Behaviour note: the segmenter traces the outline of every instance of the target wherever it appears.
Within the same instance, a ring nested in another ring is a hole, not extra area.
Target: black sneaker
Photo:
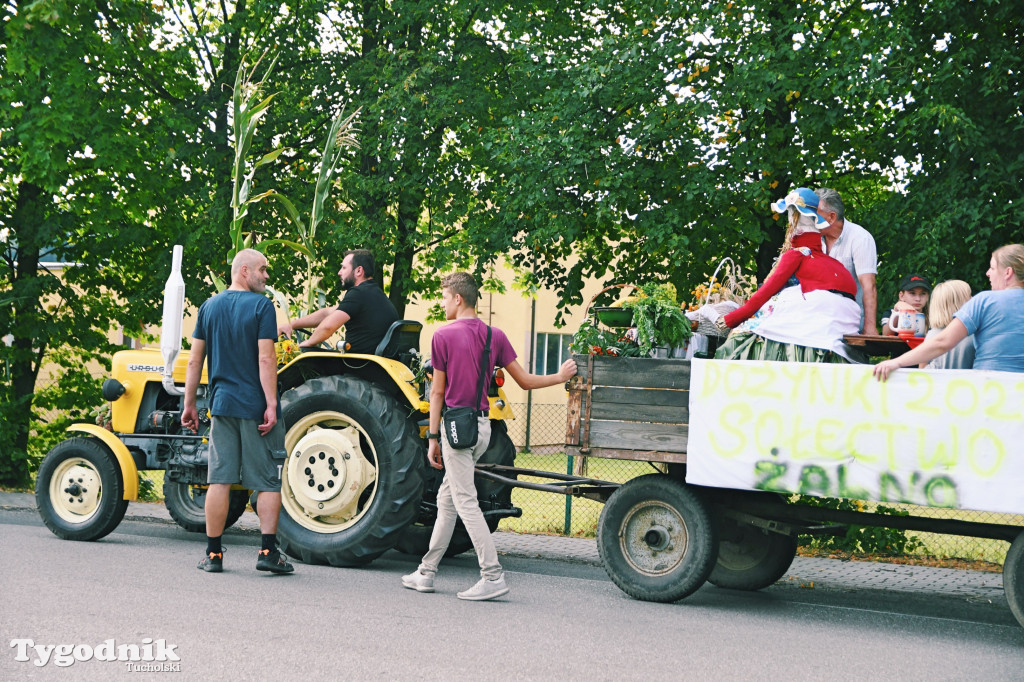
[[[218,573],[223,571],[223,552],[219,553],[214,553],[210,552],[203,560],[198,563],[197,568],[205,571]]]
[[[285,556],[280,551],[276,549],[272,551],[264,549],[259,552],[256,568],[260,571],[268,571],[279,574],[290,573],[294,571],[294,567],[287,561]]]

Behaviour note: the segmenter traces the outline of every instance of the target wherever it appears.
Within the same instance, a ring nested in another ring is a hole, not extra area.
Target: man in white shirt
[[[874,238],[861,226],[845,219],[843,202],[838,192],[832,189],[821,188],[814,191],[819,197],[818,214],[828,223],[828,227],[821,228],[823,250],[828,255],[840,261],[850,272],[857,283],[856,302],[862,307],[862,333],[873,335],[877,334],[877,292],[876,288],[877,256]]]

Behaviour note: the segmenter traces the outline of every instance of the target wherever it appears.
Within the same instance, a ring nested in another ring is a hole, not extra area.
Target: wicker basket
[[[636,289],[637,287],[632,284],[614,284],[606,287],[600,290],[593,295],[589,301],[586,310],[587,314],[593,314],[595,319],[606,326],[613,327],[626,327],[631,326],[632,311],[619,307],[593,307],[595,300],[602,294],[614,289],[630,287]],[[628,314],[629,321],[625,320]]]
[[[722,267],[728,264],[731,270],[730,280],[737,281],[742,275],[742,269],[729,257],[725,257],[717,266],[708,283],[708,292],[703,303],[699,309],[688,314],[696,323],[694,333],[724,339],[728,334],[722,334],[713,322],[720,316],[738,308],[740,304],[730,301],[723,301],[712,304],[710,303],[711,289]]]

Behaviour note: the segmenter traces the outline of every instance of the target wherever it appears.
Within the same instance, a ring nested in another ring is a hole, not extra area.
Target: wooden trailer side
[[[643,358],[623,358],[577,354],[578,375],[570,381],[565,452],[570,455],[676,463],[685,463],[688,425],[690,362],[686,360]]]

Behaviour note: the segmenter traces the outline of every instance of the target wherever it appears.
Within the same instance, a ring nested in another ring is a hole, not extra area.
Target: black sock
[[[268,550],[272,553],[276,548],[276,534],[261,534],[262,542],[262,550]]]
[[[207,536],[207,554],[222,554],[222,549],[221,540],[222,536],[210,537],[212,536]]]

